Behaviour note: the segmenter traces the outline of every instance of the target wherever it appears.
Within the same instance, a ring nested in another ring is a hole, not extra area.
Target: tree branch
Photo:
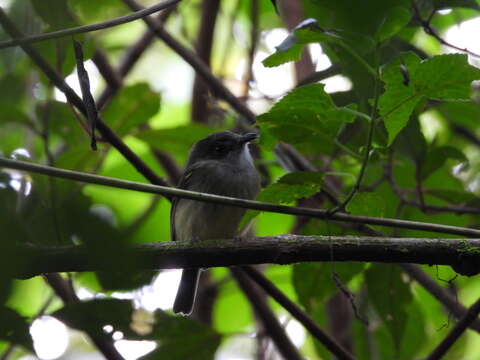
[[[30,44],[42,41],[65,37],[71,35],[100,30],[130,22],[142,18],[171,6],[179,2],[181,0],[166,0],[163,2],[140,10],[133,13],[113,19],[98,23],[86,25],[35,35],[24,37],[23,36],[12,40],[2,41],[0,43],[0,49],[20,45]]]
[[[214,32],[217,18],[220,6],[220,0],[204,0],[202,4],[200,28],[198,30],[198,34],[195,46],[196,55],[201,59],[206,66],[210,69],[210,60],[213,43]],[[209,98],[208,89],[208,85],[197,72],[195,75],[192,94],[191,113],[191,119],[193,122],[208,123],[209,113],[209,106],[208,102]]]
[[[127,263],[139,270],[156,270],[160,269],[218,267],[252,264],[290,264],[299,262],[334,261],[355,261],[368,262],[434,264],[455,266],[464,261],[480,263],[480,239],[414,238],[363,237],[359,236],[336,237],[324,236],[307,236],[286,234],[272,237],[259,237],[248,239],[207,240],[200,242],[168,242],[137,244],[126,247],[128,258],[107,262],[94,249],[83,246],[56,246],[18,245],[17,250],[24,260],[15,271],[16,277],[30,277],[46,273],[58,272],[113,271],[118,270]],[[103,239],[97,239],[99,243],[104,243]]]
[[[480,54],[471,51],[466,48],[462,48],[448,42],[441,37],[431,25],[431,21],[436,10],[433,11],[426,21],[421,17],[419,8],[414,0],[412,2],[414,13],[414,18],[422,27],[425,33],[431,36],[441,43],[441,44],[459,51],[464,52],[476,58],[480,58]]]
[[[445,338],[434,350],[425,360],[437,360],[441,359],[454,344],[462,334],[477,317],[480,312],[480,298],[470,307],[465,315],[456,325]]]
[[[46,281],[51,287],[55,293],[62,301],[65,304],[75,303],[80,301],[78,297],[68,282],[59,275],[57,274],[48,274],[44,276]],[[107,340],[106,338],[102,338],[88,331],[86,333],[91,340],[101,353],[109,360],[122,360],[124,359],[114,346],[113,340]]]
[[[149,193],[153,193],[162,195],[168,198],[172,197],[177,197],[214,203],[234,206],[249,209],[278,213],[294,215],[299,215],[326,220],[341,221],[363,224],[378,225],[390,227],[412,229],[433,232],[475,237],[480,235],[479,229],[461,227],[446,225],[387,218],[379,218],[375,217],[351,215],[346,213],[340,213],[330,214],[327,210],[280,205],[255,201],[197,192],[168,187],[123,180],[107,177],[51,167],[22,161],[0,158],[0,166],[13,169],[28,171],[61,178],[107,186]]]
[[[316,324],[310,316],[297,305],[282,293],[273,283],[254,268],[250,266],[244,266],[240,268],[267,293],[273,298],[296,319],[321,343],[337,358],[341,360],[351,360],[355,358],[339,344],[327,333]]]
[[[264,329],[272,340],[279,352],[285,359],[292,360],[301,360],[302,358],[298,351],[287,335],[284,328],[282,327],[263,297],[259,296],[257,289],[255,286],[241,270],[237,268],[232,268],[231,272],[240,287],[243,291],[250,302],[255,312],[263,324]]]

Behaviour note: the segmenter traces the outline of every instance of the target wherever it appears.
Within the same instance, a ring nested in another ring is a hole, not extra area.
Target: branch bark
[[[300,262],[323,261],[358,261],[367,262],[432,264],[457,266],[461,262],[480,263],[480,239],[412,238],[398,238],[355,236],[339,237],[331,236],[307,236],[286,234],[277,236],[246,239],[207,240],[200,242],[164,242],[133,245],[120,249],[88,248],[84,246],[48,246],[18,245],[17,250],[23,260],[15,272],[16,276],[24,278],[52,272],[105,271],[121,271],[126,266],[133,267],[137,270],[152,270],[178,268],[214,267],[253,264],[290,264]],[[111,254],[120,254],[127,257],[108,262],[98,254],[99,250]],[[104,239],[90,240],[94,243],[102,244]]]

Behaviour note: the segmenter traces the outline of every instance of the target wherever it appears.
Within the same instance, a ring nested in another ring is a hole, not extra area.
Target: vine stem
[[[300,215],[309,217],[322,219],[383,226],[419,230],[440,233],[453,234],[463,236],[480,236],[480,230],[477,229],[422,222],[395,219],[353,215],[342,213],[331,214],[327,210],[288,206],[210,194],[184,190],[168,187],[123,180],[107,177],[51,167],[22,161],[0,158],[0,166],[12,169],[22,170],[71,180],[149,193],[161,194],[166,197],[172,196],[239,207],[249,209],[293,215]]]
[[[374,103],[371,111],[369,127],[365,153],[361,168],[355,184],[353,188],[345,200],[340,204],[329,210],[329,213],[333,214],[341,210],[344,210],[347,205],[358,191],[360,188],[369,160],[372,146],[374,131],[377,120],[377,111],[379,99],[379,85],[380,79],[378,54],[378,50],[376,48],[374,58],[375,56],[375,69],[373,78],[374,84]]]
[[[60,30],[41,34],[4,41],[0,41],[0,49],[21,45],[29,44],[64,37],[72,35],[100,30],[116,26],[137,20],[159,11],[163,10],[180,2],[180,0],[167,0],[165,1],[144,9],[139,10],[134,13],[97,23],[70,28]]]

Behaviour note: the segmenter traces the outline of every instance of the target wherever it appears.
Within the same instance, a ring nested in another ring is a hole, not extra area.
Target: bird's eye
[[[214,148],[215,152],[220,153],[224,151],[225,150],[225,146],[223,145],[216,145]]]

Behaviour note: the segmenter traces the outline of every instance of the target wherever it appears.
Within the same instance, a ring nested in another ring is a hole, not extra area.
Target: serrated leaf
[[[402,270],[396,265],[374,264],[365,272],[369,300],[375,308],[378,314],[387,327],[394,343],[398,350],[403,339],[409,314],[408,307],[412,300],[412,296],[410,288],[402,279]]]
[[[103,120],[120,136],[125,136],[135,127],[141,124],[145,124],[159,111],[160,103],[160,95],[150,89],[149,85],[144,83],[139,83],[123,88],[114,98],[103,113]]]
[[[472,81],[480,79],[480,69],[471,66],[468,62],[468,56],[465,54],[447,54],[445,55],[438,55],[423,61],[412,76],[412,81],[417,91],[424,96],[432,99],[455,100],[470,100],[472,90],[471,85]]]
[[[270,111],[257,117],[257,121],[262,127],[266,127],[272,135],[273,135],[279,140],[291,143],[300,143],[317,142],[320,140],[333,143],[336,135],[343,125],[354,120],[355,115],[335,106],[329,95],[325,93],[323,84],[314,84],[295,89],[289,93],[274,105]]]
[[[411,13],[407,8],[400,6],[392,8],[385,14],[385,18],[378,30],[375,36],[378,42],[382,42],[388,39],[393,36],[397,33],[404,27],[408,24],[411,18]]]
[[[335,43],[343,48],[358,47],[361,51],[366,52],[374,46],[374,42],[369,38],[361,35],[356,32],[352,32],[344,30],[340,31],[327,31],[321,28],[315,19],[306,19],[295,28],[285,39],[285,40],[276,47],[276,52],[265,59],[262,62],[265,67],[275,67],[290,61],[296,61],[300,59],[301,52],[307,44],[314,43]]]
[[[402,56],[403,62],[396,60],[386,67],[381,79],[386,83],[384,92],[381,96],[379,102],[379,110],[388,132],[389,144],[391,144],[397,135],[407,123],[415,107],[421,100],[430,98],[435,99],[468,101],[470,97],[472,80],[480,79],[480,70],[468,64],[467,55],[459,54],[439,55],[421,62],[415,55],[410,53]],[[405,71],[408,73],[408,79],[405,78]],[[407,70],[402,70],[401,66],[405,66]]]
[[[382,79],[385,83],[385,91],[380,97],[378,106],[380,114],[383,118],[384,123],[387,130],[389,139],[388,143],[391,144],[399,132],[404,128],[408,121],[410,116],[418,102],[420,101],[420,97],[411,84],[406,84],[404,76],[401,70],[401,66],[405,66],[409,73],[410,78],[412,71],[413,73],[420,64],[420,59],[414,53],[408,53],[403,55],[401,59],[398,59],[386,66],[382,73]]]
[[[267,202],[275,204],[289,205],[300,199],[309,197],[319,192],[323,181],[323,174],[315,172],[298,172],[285,175],[276,182],[263,189],[257,197],[257,201]],[[240,229],[249,224],[254,218],[260,214],[260,211],[254,210],[248,210],[242,220],[239,226]]]

